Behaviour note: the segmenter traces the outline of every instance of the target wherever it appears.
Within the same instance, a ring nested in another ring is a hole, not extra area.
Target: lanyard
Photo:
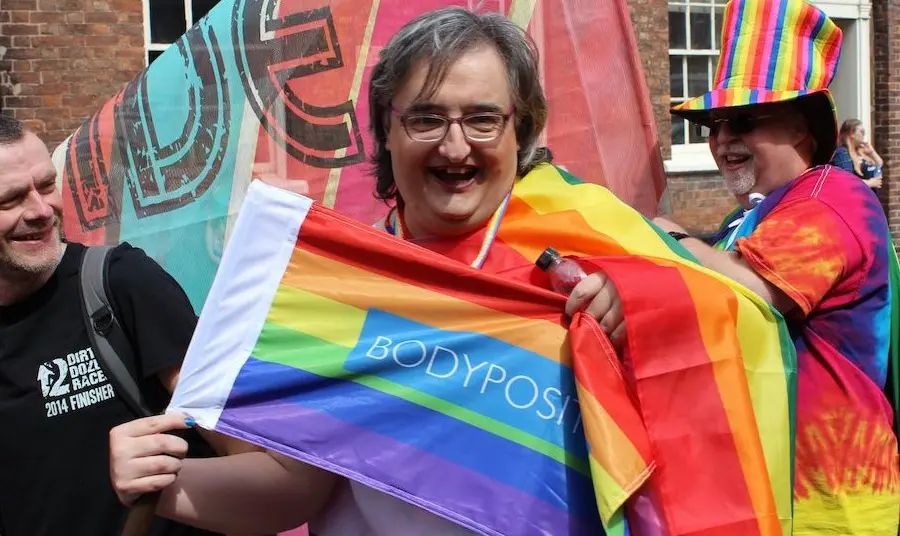
[[[479,252],[470,265],[473,268],[480,269],[483,265],[494,242],[498,233],[501,222],[509,203],[511,196],[511,190],[505,197],[489,221]],[[388,217],[388,231],[396,237],[405,240],[408,233],[401,213],[398,207],[394,207]]]

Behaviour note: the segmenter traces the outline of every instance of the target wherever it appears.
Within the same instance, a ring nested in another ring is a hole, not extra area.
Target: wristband
[[[667,233],[670,237],[671,237],[677,241],[680,241],[686,238],[690,238],[692,237],[688,234],[682,232],[676,231],[671,231]]]

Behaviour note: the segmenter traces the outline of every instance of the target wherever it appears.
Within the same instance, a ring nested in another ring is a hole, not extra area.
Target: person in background
[[[111,428],[134,418],[133,410],[117,392],[101,359],[92,345],[82,310],[79,278],[85,245],[62,241],[63,198],[48,150],[38,136],[13,117],[0,115],[0,421],[5,426],[0,438],[0,531],[3,536],[117,535],[127,513],[112,490],[108,461],[108,435]],[[125,243],[110,252],[108,290],[112,307],[133,350],[133,356],[121,356],[151,411],[161,411],[167,404],[196,323],[194,309],[178,283],[144,252]],[[157,517],[148,534],[155,536],[197,536],[210,533]],[[184,438],[192,454],[214,454],[194,431]],[[225,444],[244,445],[209,432],[201,432],[224,452],[231,452]]]
[[[870,143],[865,140],[865,129],[861,121],[857,119],[847,119],[842,124],[839,134],[839,143],[831,162],[835,166],[854,174],[863,180],[870,188],[877,189],[882,187],[882,172],[883,160]]]
[[[830,165],[837,143],[837,117],[828,87],[837,67],[842,38],[839,28],[818,8],[802,0],[732,0],[725,6],[722,46],[716,88],[672,109],[673,114],[710,128],[709,147],[725,182],[741,209],[733,212],[713,238],[706,240],[688,235],[682,227],[661,217],[653,221],[677,239],[707,267],[747,286],[783,314],[797,353],[796,430],[794,465],[793,535],[896,536],[900,517],[900,470],[891,404],[884,392],[887,376],[892,302],[898,290],[890,287],[891,244],[886,218],[876,195],[851,173]],[[799,55],[772,53],[780,46]],[[760,57],[772,57],[760,72]]]

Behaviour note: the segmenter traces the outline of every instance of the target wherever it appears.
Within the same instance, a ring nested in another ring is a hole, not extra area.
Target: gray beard
[[[28,263],[14,257],[0,254],[0,275],[4,276],[11,279],[25,280],[36,277],[38,278],[54,271],[61,260],[66,248],[66,244],[62,239],[62,235],[60,232],[59,237],[59,250],[54,259],[39,263]]]
[[[750,193],[756,185],[756,178],[754,173],[749,170],[741,170],[734,173],[730,173],[725,177],[726,185],[733,195],[740,196],[746,195]]]

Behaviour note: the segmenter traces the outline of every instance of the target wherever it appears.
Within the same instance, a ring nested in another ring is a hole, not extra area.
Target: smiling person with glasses
[[[837,117],[828,87],[837,67],[842,39],[840,29],[817,8],[802,0],[733,0],[725,7],[722,42],[716,85],[711,91],[672,109],[673,113],[705,128],[710,148],[725,183],[740,205],[710,240],[691,237],[680,226],[658,217],[656,223],[676,236],[706,266],[746,285],[784,314],[796,349],[798,370],[793,527],[794,535],[829,535],[896,534],[900,515],[900,473],[891,406],[884,392],[888,372],[889,346],[896,345],[897,325],[891,321],[891,306],[900,291],[889,282],[898,269],[884,213],[874,193],[853,174],[829,164],[837,144]]]
[[[496,14],[462,15],[462,10],[445,10],[442,17],[423,18],[402,28],[382,53],[380,62],[373,70],[369,99],[371,124],[375,140],[374,161],[377,197],[397,204],[382,226],[396,235],[419,240],[460,237],[485,225],[503,204],[518,177],[523,177],[538,165],[551,161],[549,151],[537,142],[547,120],[547,106],[537,69],[537,52],[528,38],[506,19]],[[438,39],[422,39],[425,21],[439,34]]]
[[[447,8],[427,13],[404,25],[381,52],[369,85],[370,122],[374,140],[373,160],[376,196],[396,206],[376,227],[472,267],[532,284],[543,275],[533,261],[507,247],[492,247],[516,184],[540,183],[550,174],[562,184],[561,172],[552,167],[550,151],[538,143],[548,118],[547,104],[540,81],[536,48],[521,28],[497,13],[475,14],[461,8]],[[122,503],[132,504],[140,494],[162,490],[157,513],[191,524],[230,533],[273,533],[308,522],[314,536],[464,536],[473,531],[368,486],[275,453],[257,452],[208,460],[177,460],[181,441],[163,431],[188,427],[182,415],[164,415],[124,423],[110,434],[112,482]],[[574,289],[564,309],[570,315],[582,310],[596,319],[615,344],[624,340],[622,304],[612,283],[597,272],[586,277]],[[562,230],[541,229],[536,241],[563,239]],[[603,531],[597,516],[595,532]],[[560,207],[569,201],[560,194]]]

